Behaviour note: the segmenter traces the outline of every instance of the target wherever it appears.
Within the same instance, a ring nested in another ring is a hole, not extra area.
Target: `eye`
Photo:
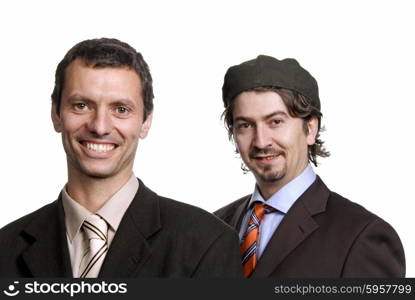
[[[77,110],[81,111],[86,109],[87,108],[87,104],[82,102],[78,102],[80,103],[75,103],[74,106],[75,110]]]
[[[273,119],[272,118],[271,123],[273,126],[277,126],[281,124],[283,121],[284,120],[278,119]]]
[[[238,129],[246,129],[251,127],[251,124],[247,122],[243,122],[245,123],[239,123],[237,126]]]
[[[116,112],[120,114],[126,114],[128,112],[128,108],[127,108],[123,106],[119,106],[116,108]]]

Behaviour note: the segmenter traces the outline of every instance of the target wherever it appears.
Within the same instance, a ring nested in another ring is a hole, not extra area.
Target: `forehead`
[[[289,115],[287,107],[282,99],[279,94],[273,91],[246,91],[241,93],[234,99],[233,106],[233,118],[239,117],[260,118],[267,115],[277,112],[283,112]]]
[[[81,59],[76,59],[70,64],[68,66],[65,71],[65,79],[62,94],[65,95],[76,93],[84,95],[87,97],[103,96],[105,95],[119,97],[117,96],[127,95],[131,98],[140,96],[141,86],[141,80],[135,71],[126,67],[97,67],[87,66]]]

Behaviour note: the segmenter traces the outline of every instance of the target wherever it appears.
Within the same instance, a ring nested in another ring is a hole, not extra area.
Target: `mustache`
[[[283,150],[272,148],[273,147],[261,148],[253,147],[250,152],[249,155],[250,158],[254,158],[258,155],[285,155],[285,153]]]

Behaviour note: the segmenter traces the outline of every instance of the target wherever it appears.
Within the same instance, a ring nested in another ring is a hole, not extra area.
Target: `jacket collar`
[[[31,274],[35,277],[72,277],[69,253],[66,240],[66,232],[64,219],[64,212],[62,204],[61,196],[60,194],[58,200],[46,206],[39,211],[40,214],[27,225],[22,234],[25,239],[29,241],[30,245],[22,255],[23,261]]]
[[[99,277],[129,277],[139,273],[140,269],[150,257],[152,253],[152,249],[147,240],[162,228],[160,210],[159,196],[146,187],[143,182],[139,179],[139,189],[132,202],[124,215],[101,268]]]
[[[152,251],[151,247],[147,240],[161,229],[161,224],[159,196],[146,187],[143,182],[139,179],[139,188],[132,202],[124,215],[101,268],[99,277],[129,277],[140,272],[141,268],[151,255]],[[60,194],[58,200],[40,210],[38,216],[27,225],[22,233],[25,239],[29,241],[30,245],[22,255],[26,267],[34,277],[72,277],[72,273],[66,235],[65,218],[61,196]]]
[[[287,213],[270,240],[251,277],[254,278],[261,278],[268,277],[274,271],[287,255],[291,252],[314,231],[319,227],[312,216],[316,215],[325,211],[330,192],[318,175],[315,182],[300,196]],[[229,223],[232,226],[239,232],[243,218],[246,212],[246,208],[249,204],[250,194],[242,199]]]
[[[320,226],[315,222],[313,216],[325,211],[330,192],[321,179],[317,176],[316,180],[294,204],[288,212],[275,232],[268,244],[251,277],[254,278],[260,278],[269,277],[271,273],[275,270],[284,259],[290,253],[300,244],[313,232]]]

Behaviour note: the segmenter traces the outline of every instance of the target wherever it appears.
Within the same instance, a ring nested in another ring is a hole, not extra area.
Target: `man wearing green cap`
[[[397,234],[391,226],[380,218],[358,205],[329,190],[312,168],[311,163],[317,166],[317,156],[325,157],[329,156],[320,137],[321,120],[322,116],[317,81],[294,59],[278,60],[272,57],[261,55],[257,58],[229,68],[225,76],[223,88],[224,114],[225,124],[245,165],[243,169],[252,171],[256,179],[254,192],[214,212],[239,232],[241,243],[241,256],[245,277],[259,278],[270,277],[323,277],[327,278],[342,277],[405,277],[405,260],[403,247]]]

